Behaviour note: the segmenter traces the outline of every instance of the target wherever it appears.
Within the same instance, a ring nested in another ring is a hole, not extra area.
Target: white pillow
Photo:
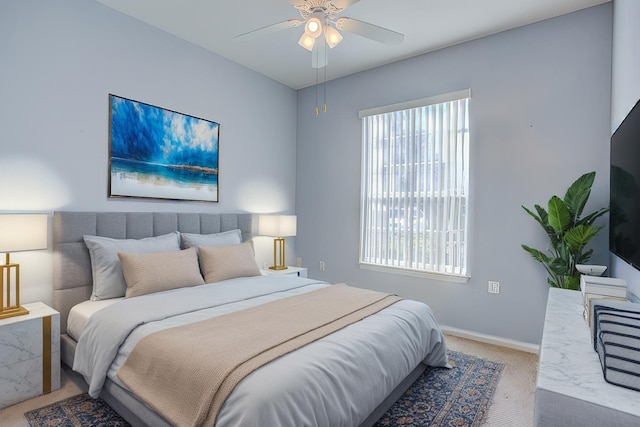
[[[224,280],[240,277],[247,277],[258,276],[262,275],[255,259],[254,247],[252,241],[248,241],[238,245],[211,247],[199,246],[198,249],[201,269],[206,283],[212,283]]]
[[[117,254],[118,252],[137,253],[147,253],[180,250],[180,235],[177,231],[165,235],[140,239],[116,239],[98,236],[88,235],[83,236],[86,245],[89,250],[91,261],[93,281],[93,289],[91,300],[101,300],[125,296],[126,290],[126,284]]]
[[[187,248],[201,246],[219,246],[236,245],[242,243],[242,235],[240,229],[236,229],[219,233],[209,234],[203,234],[181,233],[182,247],[186,249]]]
[[[154,253],[129,253],[117,252],[127,285],[126,296],[128,298],[158,292],[204,284],[204,280],[200,273],[196,248],[189,248],[185,250]]]

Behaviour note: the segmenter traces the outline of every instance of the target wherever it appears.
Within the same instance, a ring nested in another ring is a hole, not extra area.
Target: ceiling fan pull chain
[[[316,117],[319,113],[318,103],[319,79],[319,70],[320,69],[316,68],[316,88],[315,86],[316,92],[316,97],[315,95],[316,100],[315,104],[316,104],[315,108],[315,112],[314,110]],[[319,54],[319,50],[316,46],[315,52],[316,56],[316,60],[318,60]],[[314,54],[312,51],[312,55]]]
[[[319,71],[320,70],[316,69],[316,74],[315,99],[315,109],[314,111],[316,116],[317,116],[319,111],[318,108],[318,103],[319,77]]]
[[[325,65],[324,69],[324,73],[323,94],[323,98],[324,102],[323,107],[323,112],[325,112],[326,114],[327,108],[327,104],[326,106],[327,101],[326,97],[327,87],[327,74],[328,62],[327,60],[327,65]],[[327,46],[325,43],[325,57],[326,59],[328,54],[327,51]]]

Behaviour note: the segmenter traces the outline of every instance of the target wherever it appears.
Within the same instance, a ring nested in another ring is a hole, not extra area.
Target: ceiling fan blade
[[[297,19],[289,19],[289,20],[274,24],[273,24],[260,28],[235,36],[234,39],[252,39],[256,37],[261,37],[267,34],[289,28],[296,27],[302,24],[304,21]]]
[[[401,44],[404,40],[404,35],[400,33],[362,21],[356,20],[357,19],[343,17],[338,19],[336,22],[336,28],[349,32],[386,44]]]
[[[348,8],[354,4],[359,2],[361,0],[333,0],[332,3],[343,11]]]
[[[312,50],[312,68],[323,68],[327,66],[327,52],[328,48],[325,41],[323,37],[319,37],[316,41]]]
[[[333,5],[343,10],[360,1],[361,0],[334,0],[330,1]],[[303,5],[304,3],[310,1],[308,0],[289,0],[289,4],[293,5],[294,7]],[[316,1],[311,3],[317,3],[317,1]]]

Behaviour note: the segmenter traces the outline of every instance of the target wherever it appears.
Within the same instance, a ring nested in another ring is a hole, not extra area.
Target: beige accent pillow
[[[183,250],[153,253],[129,253],[117,252],[122,267],[127,287],[125,295],[127,298],[179,288],[204,284],[203,278],[200,273],[196,248],[191,248]]]
[[[198,246],[201,268],[206,283],[212,283],[224,280],[241,277],[249,277],[262,275],[255,259],[254,247],[252,241],[248,241],[238,245],[219,246],[215,247]]]

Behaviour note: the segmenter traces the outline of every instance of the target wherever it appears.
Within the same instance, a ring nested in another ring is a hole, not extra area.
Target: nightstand
[[[40,302],[22,305],[28,310],[29,314],[0,320],[0,409],[60,388],[60,319],[57,311]]]
[[[289,266],[286,270],[281,270],[261,269],[262,275],[295,275],[306,278],[308,272],[307,268],[301,267],[295,267]]]

